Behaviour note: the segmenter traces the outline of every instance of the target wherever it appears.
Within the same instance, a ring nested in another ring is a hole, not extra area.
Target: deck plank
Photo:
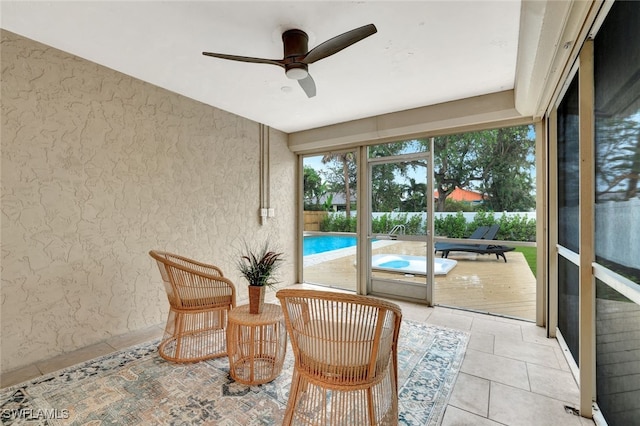
[[[535,321],[536,305],[536,280],[523,255],[517,252],[508,252],[506,264],[502,259],[498,260],[493,256],[451,252],[449,258],[459,262],[446,276],[435,276],[434,299],[435,304],[451,306],[509,316]],[[304,267],[304,282],[330,286],[355,291],[356,285],[355,250],[344,250],[344,256],[328,260]],[[399,242],[394,244],[387,244],[381,248],[374,249],[373,254],[391,254],[424,255],[424,243],[415,243]],[[416,282],[424,282],[424,276],[408,277],[401,274],[379,271],[374,271],[375,276],[393,279],[399,278]]]

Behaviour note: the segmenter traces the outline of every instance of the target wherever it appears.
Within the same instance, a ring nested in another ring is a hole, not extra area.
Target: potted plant
[[[237,264],[240,272],[248,282],[250,313],[255,314],[261,313],[264,302],[264,295],[265,287],[274,285],[278,283],[274,275],[283,260],[283,253],[277,252],[269,248],[268,244],[266,241],[259,249],[255,250],[251,248],[246,244],[244,250],[241,254]]]

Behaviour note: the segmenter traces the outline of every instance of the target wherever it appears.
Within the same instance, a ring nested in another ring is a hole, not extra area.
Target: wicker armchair
[[[283,424],[326,425],[396,425],[398,421],[397,343],[402,316],[400,308],[395,304],[369,297],[325,291],[282,289],[276,294],[282,305],[286,324],[295,358],[295,363],[288,403]]]
[[[194,362],[226,355],[226,331],[228,311],[236,306],[236,293],[234,285],[230,280],[224,277],[220,268],[202,263],[170,253],[152,250],[148,254],[156,260],[164,283],[170,305],[170,309],[164,335],[158,349],[160,356],[167,360],[177,362]]]

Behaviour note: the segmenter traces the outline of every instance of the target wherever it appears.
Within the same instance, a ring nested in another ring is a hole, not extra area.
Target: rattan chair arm
[[[224,276],[222,269],[217,266],[211,264],[205,263],[188,258],[183,256],[168,252],[164,251],[153,250],[149,252],[150,256],[157,260],[165,259],[166,260],[174,263],[181,264],[175,261],[171,258],[179,260],[183,262],[191,268],[212,275]]]
[[[184,287],[202,293],[208,289],[215,289],[226,288],[225,296],[230,297],[230,303],[232,307],[236,307],[236,289],[234,283],[229,279],[216,273],[212,274],[206,273],[173,261],[168,259],[165,255],[175,256],[181,259],[186,259],[192,263],[189,259],[169,253],[155,251],[151,250],[149,255],[164,266],[171,285],[173,288],[173,295],[169,296],[170,302],[176,304],[183,306],[185,305],[201,307],[205,303],[188,303],[187,300],[194,300],[203,301],[207,299],[219,299],[221,295],[212,296],[205,294],[199,294],[194,297],[185,297]],[[182,285],[182,280],[178,279],[175,272],[172,268],[178,271],[185,273],[185,276],[193,276],[187,281],[192,285]],[[217,302],[212,305],[227,304],[227,302]],[[196,261],[194,265],[207,265]],[[221,270],[214,266],[212,266],[216,270]]]

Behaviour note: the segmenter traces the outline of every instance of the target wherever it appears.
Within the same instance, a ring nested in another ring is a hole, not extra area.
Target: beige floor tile
[[[581,424],[579,417],[566,412],[564,408],[564,402],[509,386],[498,383],[492,382],[489,409],[489,419],[506,425],[515,426],[569,426]]]
[[[483,417],[477,415],[457,408],[453,406],[449,405],[446,410],[441,426],[499,426],[500,424]]]
[[[558,347],[558,341],[554,338],[547,338],[546,333],[546,328],[537,326],[532,323],[530,324],[525,324],[521,326],[523,339],[524,341],[534,343],[541,344],[553,347]]]
[[[498,356],[471,349],[468,349],[460,371],[474,376],[498,382],[523,389],[528,391],[530,389],[529,384],[527,371],[525,362]]]
[[[25,367],[4,373],[0,376],[0,387],[4,388],[10,386],[29,380],[40,375],[41,373],[35,365],[30,365]]]
[[[96,358],[113,352],[114,350],[111,346],[106,343],[99,343],[78,350],[70,353],[57,356],[48,360],[43,361],[35,364],[42,374],[45,374],[65,368],[90,359]]]
[[[403,316],[403,319],[413,321],[422,322],[426,322],[427,320],[433,312],[434,308],[427,307],[423,305],[412,303],[394,300],[393,302],[399,305],[401,308]]]
[[[558,370],[560,366],[555,353],[552,347],[529,342],[525,342],[520,339],[515,339],[496,335],[494,349],[494,354],[531,363],[542,365]]]
[[[485,314],[487,313],[480,313],[469,310],[465,310],[461,308],[460,309],[454,308],[445,308],[441,307],[442,309],[446,309],[453,315],[458,315],[466,317],[475,318],[489,318],[493,319],[495,317]]]
[[[493,334],[489,334],[477,332],[471,334],[468,346],[469,349],[473,349],[484,352],[494,354],[494,343],[495,337]]]
[[[558,347],[554,347],[554,352],[559,362],[560,366],[561,369],[565,371],[571,371],[571,370],[567,362],[567,357],[565,356],[570,355],[566,349],[567,353],[561,348],[558,343]]]
[[[532,392],[551,397],[569,403],[576,407],[579,403],[579,390],[575,380],[570,372],[548,368],[544,366],[532,364],[527,365]]]
[[[532,320],[519,318],[515,318],[506,316],[496,315],[490,315],[490,317],[494,319],[495,321],[500,322],[518,325],[519,326],[531,324],[531,325],[535,325],[535,322]],[[484,319],[487,319],[489,316],[485,315],[484,314]]]
[[[453,391],[448,404],[461,409],[478,415],[484,417],[488,417],[489,392],[490,388],[490,381],[466,374],[460,373],[458,377]]]
[[[465,316],[452,314],[447,312],[441,313],[438,309],[429,316],[426,322],[430,324],[437,325],[462,330],[469,331],[474,318]]]
[[[471,332],[479,332],[488,334],[499,335],[516,339],[522,340],[522,331],[520,326],[516,324],[492,320],[491,319],[475,318],[471,327]]]
[[[441,306],[437,306],[436,309],[438,313],[445,314],[454,314],[459,312],[463,315],[469,316],[473,314],[466,311],[460,310],[458,309]]]

